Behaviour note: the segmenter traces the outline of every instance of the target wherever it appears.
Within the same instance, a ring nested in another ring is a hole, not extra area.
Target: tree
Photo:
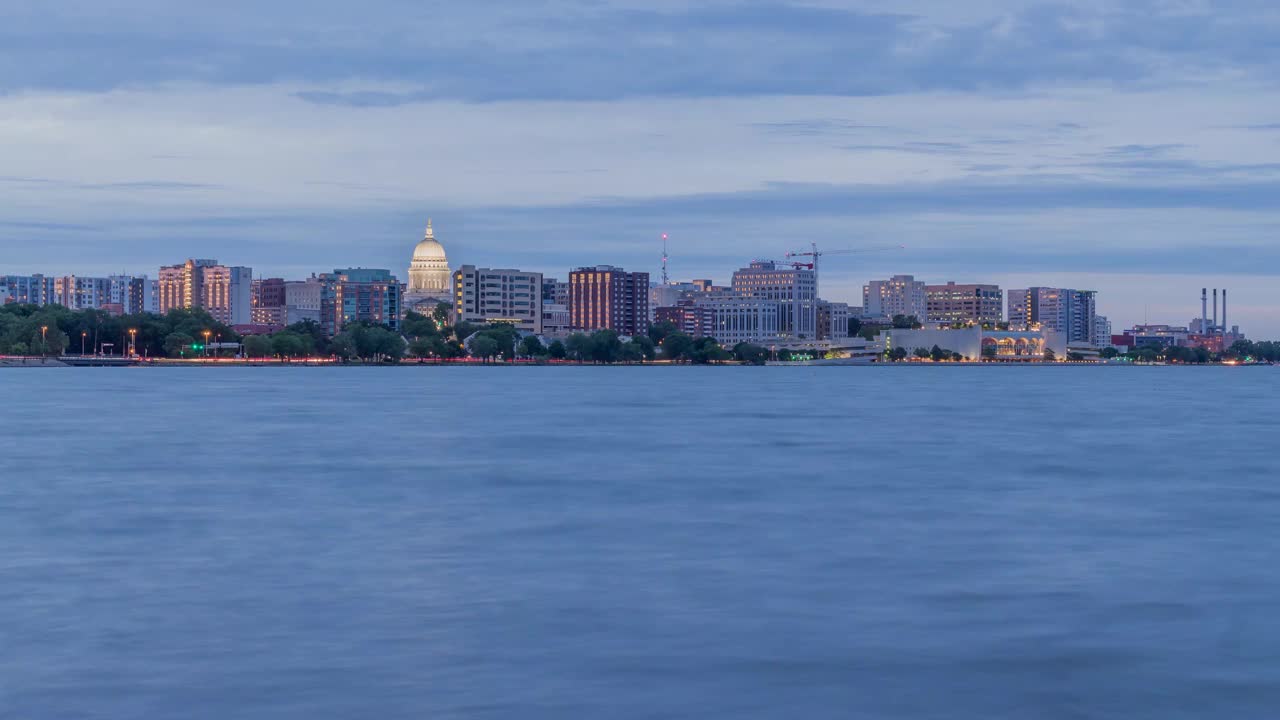
[[[905,315],[899,314],[892,317],[892,327],[895,329],[917,329],[923,327],[922,323],[918,319],[915,315]]]
[[[271,345],[274,353],[282,358],[293,358],[302,356],[306,354],[306,346],[303,337],[286,331],[282,331],[271,336]]]
[[[593,348],[593,344],[589,336],[582,333],[574,333],[569,336],[564,343],[564,347],[568,358],[572,359],[579,362],[585,362],[590,359]]]
[[[590,355],[592,360],[602,363],[611,363],[618,360],[621,352],[622,344],[616,331],[609,329],[603,329],[595,332],[590,336]]]
[[[472,340],[471,345],[471,352],[473,356],[479,358],[485,362],[499,354],[500,349],[497,341],[489,335],[481,335]]]
[[[651,361],[655,359],[656,355],[656,348],[654,342],[646,335],[638,335],[631,338],[630,343],[636,345],[641,353],[642,361]]]
[[[913,352],[914,357],[921,359],[926,359],[930,358],[930,352],[928,349],[921,347],[916,347]]]
[[[329,352],[339,359],[346,360],[358,357],[358,351],[353,337],[346,331],[335,336],[329,344]]]
[[[954,362],[961,362],[967,359],[958,352],[952,351],[950,354],[950,359]]]
[[[564,343],[558,339],[551,341],[548,347],[548,354],[552,359],[561,360],[565,359],[567,353],[566,348]]]
[[[908,354],[907,350],[903,347],[895,347],[890,351],[889,356],[892,361],[897,362],[905,360]]]
[[[733,357],[744,364],[763,365],[767,360],[770,352],[764,347],[745,342],[741,342],[734,346],[733,351]]]
[[[860,319],[856,317],[849,317],[848,320],[847,337],[856,337],[859,335],[862,328],[862,323]]]
[[[951,352],[943,349],[935,343],[929,351],[930,358],[935,362],[941,362],[950,358]]]
[[[731,358],[731,354],[719,345],[715,338],[705,337],[700,337],[693,340],[692,347],[688,358],[695,364],[706,364],[722,362]]]
[[[1073,362],[1080,362],[1086,359],[1084,354],[1077,352],[1068,352],[1067,356],[1067,360]]]
[[[439,302],[432,311],[432,317],[436,322],[441,329],[448,325],[452,311],[452,307],[446,302]]]
[[[1046,347],[1043,352],[1043,360],[1046,362],[1055,362],[1057,359],[1056,354],[1052,348]]]
[[[673,323],[666,321],[650,325],[647,332],[648,336],[655,345],[662,345],[665,338],[669,335],[678,331],[679,328]]]
[[[639,345],[633,342],[622,343],[619,350],[617,359],[621,362],[630,363],[642,362],[644,358],[643,352]]]
[[[538,357],[546,354],[546,349],[539,338],[535,335],[529,335],[522,340],[520,346],[521,354],[527,357]]]
[[[164,352],[171,357],[179,357],[184,355],[194,340],[190,335],[178,332],[174,332],[165,337],[163,345]]]
[[[269,357],[273,355],[273,345],[272,341],[269,337],[261,335],[253,335],[244,337],[242,341],[243,347],[243,352],[246,357],[255,358]]]
[[[680,362],[690,358],[694,348],[693,339],[686,334],[676,331],[665,336],[661,342],[663,356],[671,362]]]
[[[1121,353],[1114,347],[1109,346],[1103,348],[1100,352],[1100,356],[1104,359],[1114,359]]]

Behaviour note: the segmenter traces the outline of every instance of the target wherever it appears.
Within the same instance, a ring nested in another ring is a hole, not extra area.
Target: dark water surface
[[[1280,718],[1280,413],[1280,368],[1124,369],[1068,368],[310,368],[9,370],[0,379],[0,719],[156,718],[984,718]]]

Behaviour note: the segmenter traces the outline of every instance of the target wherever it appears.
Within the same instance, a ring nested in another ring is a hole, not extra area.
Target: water
[[[1275,718],[1280,711],[1280,497],[1275,450],[1280,372],[1270,368],[301,368],[14,370],[0,372],[0,718],[73,720],[80,718],[1128,718]]]

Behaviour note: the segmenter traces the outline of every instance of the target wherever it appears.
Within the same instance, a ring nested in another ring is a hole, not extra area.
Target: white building
[[[783,312],[789,311],[792,307],[774,299],[747,295],[731,291],[698,293],[693,300],[695,307],[709,309],[713,314],[709,335],[717,340],[722,346],[731,347],[741,342],[746,342],[766,346],[784,342],[786,338],[782,336]]]
[[[928,320],[928,297],[924,281],[916,281],[912,275],[896,275],[887,280],[873,280],[863,287],[863,317],[891,318],[896,315],[913,316],[922,322]]]
[[[920,348],[930,351],[935,344],[941,349],[956,353],[973,362],[984,357],[983,348],[990,348],[985,356],[988,360],[1007,361],[1038,361],[1043,359],[1045,349],[1052,350],[1058,359],[1066,359],[1069,345],[1061,334],[1043,330],[1027,331],[1010,331],[986,330],[977,325],[961,329],[886,329],[878,336],[886,351],[903,347],[909,354]]]
[[[454,298],[450,290],[452,277],[446,253],[441,243],[435,238],[431,220],[428,219],[423,239],[415,247],[408,272],[409,282],[405,290],[403,301],[404,309],[427,313],[440,302],[453,303]]]
[[[285,324],[288,325],[309,320],[317,322],[321,321],[321,302],[324,283],[314,275],[304,281],[285,281]]]
[[[476,268],[472,265],[463,265],[453,275],[455,316],[459,321],[470,322],[511,323],[519,330],[543,334],[542,274],[511,269]]]
[[[732,291],[738,294],[772,301],[778,304],[777,319],[777,335],[788,339],[813,341],[816,337],[818,306],[816,273],[812,269],[796,268],[780,268],[772,261],[754,261],[747,267],[735,271],[732,277]]]

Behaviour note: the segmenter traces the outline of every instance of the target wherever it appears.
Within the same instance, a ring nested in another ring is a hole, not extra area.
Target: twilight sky
[[[286,277],[355,265],[391,268],[401,276],[429,215],[455,266],[465,262],[565,274],[570,265],[609,263],[658,272],[661,231],[671,233],[672,275],[722,280],[752,257],[777,257],[813,242],[830,249],[905,243],[904,252],[828,257],[821,280],[825,297],[860,302],[860,284],[873,277],[909,272],[924,280],[1073,286],[1100,290],[1099,308],[1119,326],[1144,320],[1183,324],[1198,311],[1201,286],[1231,288],[1231,321],[1255,337],[1280,337],[1274,288],[1280,272],[1280,8],[1271,0],[845,0],[705,0],[490,0],[485,2],[229,0],[198,6],[164,0],[7,0],[0,2],[0,273],[99,274],[124,270],[154,275],[158,265],[200,255]]]

